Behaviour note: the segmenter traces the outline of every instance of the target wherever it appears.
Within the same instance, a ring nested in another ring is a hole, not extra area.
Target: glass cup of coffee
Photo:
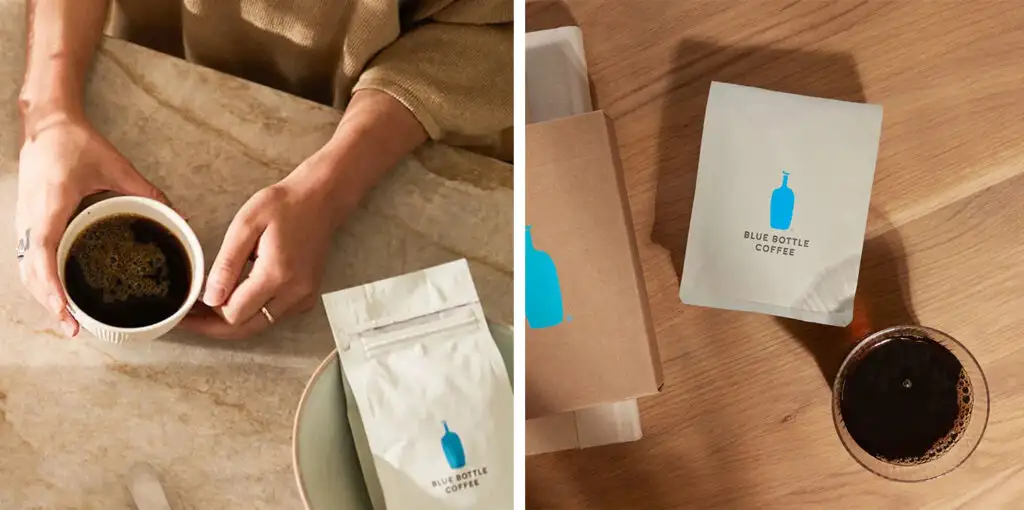
[[[945,333],[923,326],[895,326],[873,333],[860,340],[843,361],[833,385],[832,411],[836,429],[844,446],[859,463],[876,474],[889,479],[908,482],[929,480],[949,472],[964,462],[977,447],[986,429],[989,411],[989,395],[986,379],[977,361],[963,345]]]
[[[58,273],[68,298],[70,312],[86,330],[102,340],[114,343],[155,339],[173,329],[196,303],[203,285],[204,261],[202,249],[196,235],[182,217],[166,205],[148,198],[120,196],[100,201],[88,207],[73,219],[64,233],[57,251]]]

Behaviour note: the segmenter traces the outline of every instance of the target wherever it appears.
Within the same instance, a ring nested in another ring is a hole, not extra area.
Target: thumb
[[[56,227],[62,224],[58,220],[67,216],[67,207],[63,207],[47,218],[47,221],[40,222],[35,230],[27,229],[24,233],[20,243],[25,249],[25,258],[19,262],[20,277],[36,300],[48,309],[52,315],[58,319],[67,336],[71,337],[77,334],[78,324],[67,310],[67,299],[58,275],[56,252],[62,230]]]
[[[166,195],[144,177],[127,161],[123,161],[121,167],[114,173],[111,185],[112,190],[128,195],[137,196],[154,199],[166,205],[173,207]]]
[[[223,305],[234,289],[248,260],[255,249],[257,243],[265,227],[250,217],[248,212],[243,209],[235,217],[229,226],[224,238],[222,245],[210,270],[202,302],[211,307],[217,307]]]

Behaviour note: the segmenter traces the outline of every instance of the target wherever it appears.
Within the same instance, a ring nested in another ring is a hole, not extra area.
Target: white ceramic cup
[[[82,327],[98,338],[113,343],[153,340],[170,331],[182,320],[197,301],[203,285],[204,271],[204,259],[202,249],[197,237],[185,220],[171,208],[153,199],[130,196],[121,196],[103,200],[88,207],[73,219],[64,233],[57,251],[58,272],[61,284],[65,285],[65,265],[72,243],[87,227],[102,219],[117,215],[129,214],[153,220],[168,229],[184,246],[191,266],[192,281],[186,300],[177,312],[158,323],[138,328],[124,328],[107,325],[89,316],[68,296],[69,310]]]

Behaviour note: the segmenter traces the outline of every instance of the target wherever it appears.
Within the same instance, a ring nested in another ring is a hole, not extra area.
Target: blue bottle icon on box
[[[529,327],[533,329],[545,328],[557,325],[563,322],[564,316],[562,295],[557,270],[553,260],[547,253],[538,250],[534,247],[531,230],[531,226],[526,226],[525,251],[525,279],[526,317]]]
[[[792,189],[788,187],[788,178],[790,173],[783,171],[783,177],[781,186],[775,189],[771,195],[770,210],[770,225],[772,229],[781,230],[788,230],[791,225],[793,216],[795,197]]]
[[[460,437],[449,429],[446,420],[443,424],[445,432],[441,440],[441,445],[445,455],[448,464],[451,469],[462,469],[466,464],[466,458],[464,448]]]

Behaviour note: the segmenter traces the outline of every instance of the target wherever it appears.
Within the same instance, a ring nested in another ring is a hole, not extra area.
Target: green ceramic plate
[[[300,494],[307,510],[373,510],[371,502],[381,497],[375,480],[367,480],[360,464],[358,451],[368,452],[368,446],[359,420],[354,417],[355,428],[351,426],[347,415],[346,392],[337,351],[333,351],[321,364],[313,374],[299,402],[293,430],[293,465]],[[509,327],[490,324],[491,333],[501,353],[510,379],[513,373],[513,332]],[[369,477],[373,478],[373,470],[366,470]]]

